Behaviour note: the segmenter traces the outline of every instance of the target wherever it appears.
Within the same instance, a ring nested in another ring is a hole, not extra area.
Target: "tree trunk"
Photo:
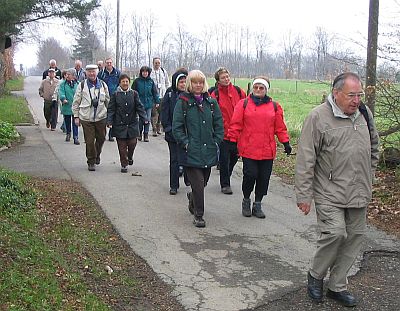
[[[370,0],[369,13],[368,38],[367,56],[366,73],[366,103],[373,115],[375,110],[376,90],[376,73],[377,53],[378,31],[379,5],[379,0]]]

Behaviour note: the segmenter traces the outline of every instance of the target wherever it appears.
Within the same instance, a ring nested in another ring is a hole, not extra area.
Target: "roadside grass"
[[[0,120],[5,121],[14,125],[27,123],[29,124],[33,123],[33,119],[29,109],[26,101],[24,97],[11,95],[4,95],[0,97]]]
[[[157,278],[154,273],[142,260],[133,254],[126,242],[122,240],[93,198],[77,182],[32,178],[0,168],[0,310],[111,310],[116,308],[122,310],[132,309],[139,310],[183,310],[172,297],[170,289]],[[164,307],[158,308],[165,301]]]
[[[24,77],[22,76],[18,76],[17,78],[9,80],[6,83],[6,89],[8,92],[13,91],[22,91],[24,87]]]

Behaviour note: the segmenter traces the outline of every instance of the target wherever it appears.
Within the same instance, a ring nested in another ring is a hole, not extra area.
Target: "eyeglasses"
[[[358,98],[363,99],[365,95],[365,93],[363,92],[355,93],[352,92],[348,93],[343,93],[345,96],[351,99],[354,99],[358,97]]]
[[[261,91],[265,90],[265,87],[263,86],[253,86],[253,89],[257,90],[261,90]]]

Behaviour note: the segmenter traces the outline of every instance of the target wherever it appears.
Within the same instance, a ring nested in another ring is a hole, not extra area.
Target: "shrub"
[[[8,122],[0,121],[0,147],[2,146],[6,146],[13,141],[15,141],[19,136],[19,135],[14,126]]]

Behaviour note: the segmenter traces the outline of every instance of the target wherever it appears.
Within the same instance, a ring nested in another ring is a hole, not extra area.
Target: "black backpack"
[[[246,97],[243,104],[243,108],[245,109],[248,103],[248,98]],[[275,114],[277,111],[277,103],[274,101],[272,101],[274,108]]]
[[[219,101],[219,93],[218,88],[217,86],[213,86],[208,89],[208,93],[211,95],[213,91],[215,94],[215,96],[217,100],[218,103]],[[234,85],[235,88],[240,98],[241,98],[241,88],[238,86]]]
[[[366,106],[364,103],[360,103],[359,108],[360,113],[362,114],[366,121],[370,136],[371,139],[371,129],[370,120]]]

